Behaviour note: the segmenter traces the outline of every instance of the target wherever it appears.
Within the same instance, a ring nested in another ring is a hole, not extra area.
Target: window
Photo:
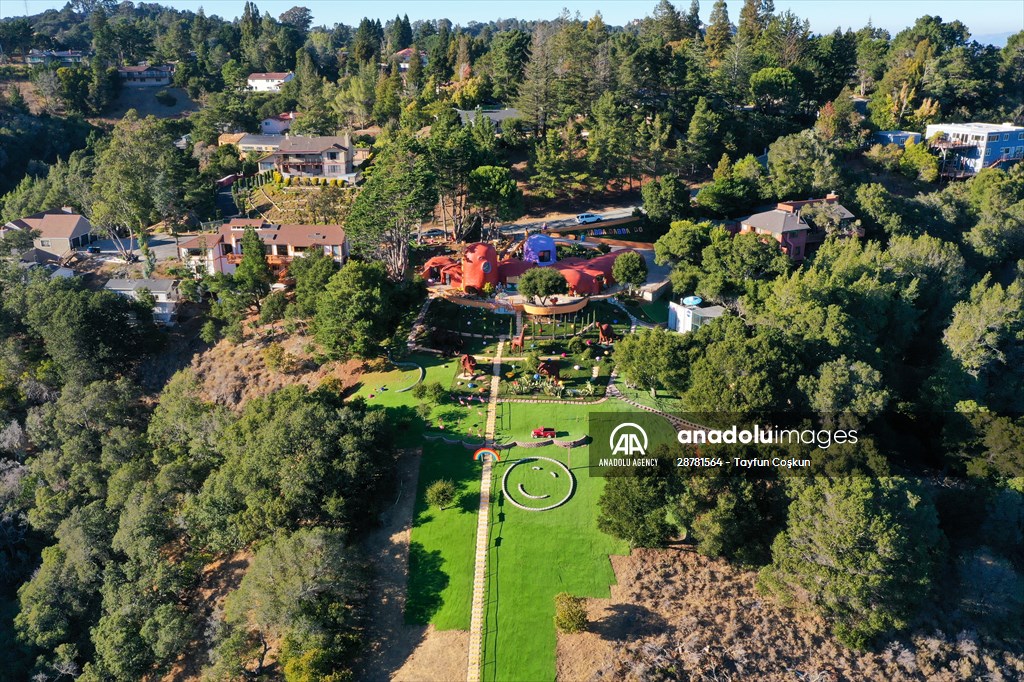
[[[986,148],[985,155],[986,156],[991,156],[993,149],[994,148],[988,147],[990,148]]]
[[[1009,135],[1008,133],[1004,133],[1002,138],[1004,142],[1009,140]]]
[[[1020,140],[1024,140],[1024,132],[1022,132],[1018,134],[1018,139]]]
[[[51,245],[51,240],[41,240],[40,243],[42,247],[50,247]]]
[[[329,160],[337,160],[338,158],[338,153],[336,152],[328,152],[327,156]]]

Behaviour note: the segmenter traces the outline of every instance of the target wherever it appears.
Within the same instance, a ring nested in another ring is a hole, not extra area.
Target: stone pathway
[[[489,548],[489,531],[490,519],[489,508],[492,473],[492,463],[489,457],[483,463],[479,506],[469,647],[467,682],[479,682],[481,675],[482,649],[485,626],[485,620],[487,556]],[[495,436],[502,355],[505,341],[500,341],[493,360],[491,385],[485,434],[485,443],[493,445]]]

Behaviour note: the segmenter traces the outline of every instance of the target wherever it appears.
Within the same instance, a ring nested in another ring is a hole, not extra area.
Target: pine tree
[[[541,137],[545,135],[550,118],[553,113],[555,102],[553,87],[555,76],[555,65],[551,49],[550,29],[541,23],[534,30],[530,48],[531,55],[524,72],[524,79],[515,105],[533,125],[536,135]]]
[[[653,13],[652,17],[656,28],[656,32],[661,38],[666,43],[677,41],[683,37],[683,23],[680,14],[669,0],[660,0]]]
[[[732,38],[732,28],[729,18],[725,0],[716,0],[710,16],[710,20],[705,33],[705,43],[707,47],[708,55],[712,63],[717,63],[724,55]]]
[[[691,0],[691,2],[689,10],[682,20],[682,27],[683,37],[688,38],[699,38],[701,34],[700,29],[701,23],[699,15],[699,0]]]
[[[240,288],[251,296],[254,303],[266,295],[269,291],[273,277],[265,256],[265,247],[255,228],[250,226],[245,228],[241,241],[242,253],[242,259],[236,270],[234,277]]]

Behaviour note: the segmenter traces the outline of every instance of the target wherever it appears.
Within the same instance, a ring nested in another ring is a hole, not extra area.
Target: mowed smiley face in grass
[[[576,487],[575,477],[564,464],[554,459],[543,457],[528,457],[509,463],[502,479],[502,489],[506,499],[515,506],[528,511],[544,511],[558,507],[571,499]]]

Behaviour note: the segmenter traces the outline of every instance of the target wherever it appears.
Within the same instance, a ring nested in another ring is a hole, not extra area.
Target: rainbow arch
[[[484,457],[488,455],[490,456],[492,461],[500,461],[500,456],[496,449],[486,447],[482,447],[473,452],[473,459],[476,461],[484,461]]]

